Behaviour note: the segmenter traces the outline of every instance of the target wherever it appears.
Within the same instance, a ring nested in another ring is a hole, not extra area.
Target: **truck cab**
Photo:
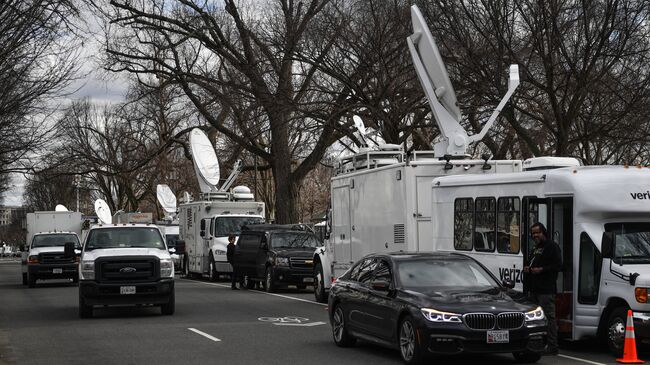
[[[79,281],[78,270],[79,255],[81,251],[81,246],[78,235],[74,232],[42,232],[33,235],[28,247],[24,250],[26,258],[22,262],[22,279],[23,285],[27,285],[31,288],[36,287],[36,280],[55,279],[72,279],[75,283]]]
[[[136,305],[149,304],[161,307],[162,315],[172,315],[175,310],[174,265],[161,231],[157,226],[149,224],[109,224],[92,227],[85,238],[79,266],[80,277],[79,286],[79,314],[81,318],[93,317],[93,305]]]

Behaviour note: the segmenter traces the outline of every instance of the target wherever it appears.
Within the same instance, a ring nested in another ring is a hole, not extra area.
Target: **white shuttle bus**
[[[529,233],[530,225],[540,221],[547,227],[549,238],[560,245],[563,259],[562,271],[557,279],[557,317],[560,336],[575,340],[598,336],[605,339],[613,352],[620,353],[624,342],[627,309],[633,309],[636,337],[642,340],[650,339],[650,304],[647,299],[650,288],[650,169],[620,166],[578,166],[547,170],[543,169],[516,173],[481,176],[452,176],[433,179],[432,194],[433,237],[427,250],[461,252],[474,256],[503,280],[513,280],[522,289],[522,270],[534,245]],[[553,158],[526,160],[524,167],[540,168],[553,162]],[[543,166],[533,166],[541,161]]]

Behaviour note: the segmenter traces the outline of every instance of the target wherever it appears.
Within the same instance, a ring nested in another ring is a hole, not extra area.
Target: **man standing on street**
[[[230,264],[232,269],[231,278],[231,290],[238,290],[237,285],[236,287],[237,279],[238,275],[237,274],[235,265],[234,261],[235,249],[236,249],[235,242],[236,236],[231,233],[228,237],[227,253],[226,254],[228,263]]]
[[[541,223],[537,222],[532,225],[531,230],[531,235],[536,245],[532,253],[532,256],[527,266],[524,267],[524,273],[526,273],[528,282],[528,288],[531,300],[542,307],[548,321],[548,342],[546,352],[549,355],[558,355],[558,345],[557,326],[555,308],[556,285],[558,274],[561,269],[562,259],[560,247],[555,242],[548,240],[546,227]]]

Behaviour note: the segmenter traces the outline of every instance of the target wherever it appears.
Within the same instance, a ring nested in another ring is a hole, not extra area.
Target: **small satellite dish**
[[[102,199],[97,199],[94,204],[95,212],[98,218],[102,224],[111,224],[112,220],[112,217],[110,208],[106,202]]]
[[[157,184],[157,197],[158,201],[163,209],[167,214],[175,214],[176,212],[177,202],[176,197],[169,187],[165,184]]]
[[[195,172],[199,181],[200,188],[203,193],[216,192],[220,177],[219,163],[213,147],[207,135],[201,130],[195,127],[190,133],[190,143]]]
[[[444,107],[457,121],[461,121],[461,112],[457,104],[456,94],[450,81],[447,71],[436,44],[424,19],[420,11],[416,6],[412,6],[411,13],[414,33],[420,36],[413,39],[429,79],[434,87],[435,94],[440,102]]]
[[[64,205],[58,204],[57,206],[56,204],[55,211],[60,212],[64,212],[69,211]]]

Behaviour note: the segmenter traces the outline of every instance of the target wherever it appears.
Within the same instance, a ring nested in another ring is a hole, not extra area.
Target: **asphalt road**
[[[323,364],[332,365],[355,364],[402,364],[399,354],[395,351],[361,343],[353,348],[338,348],[333,344],[325,306],[314,302],[310,291],[286,290],[273,295],[254,290],[231,291],[228,283],[216,283],[178,278],[176,285],[176,313],[172,316],[162,316],[158,307],[112,307],[96,309],[94,318],[82,320],[78,316],[78,289],[74,283],[62,281],[38,282],[37,288],[29,289],[21,285],[20,266],[17,261],[2,259],[0,263],[0,365],[15,364],[185,364]],[[592,342],[563,344],[559,357],[543,357],[537,364],[616,364],[614,358]],[[515,364],[510,355],[489,356],[441,357],[434,362],[441,364]],[[650,360],[650,353],[642,353],[641,357]]]

